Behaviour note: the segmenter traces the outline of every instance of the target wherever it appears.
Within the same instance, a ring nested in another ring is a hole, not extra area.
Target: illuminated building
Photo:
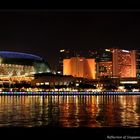
[[[24,53],[17,52],[1,51],[0,52],[0,80],[8,80],[12,81],[21,80],[19,81],[25,80],[31,80],[32,78],[30,79],[30,75],[38,73],[48,73],[50,72],[50,68],[47,62],[43,58],[36,55]]]
[[[35,74],[35,79],[32,80],[31,83],[33,86],[40,86],[40,85],[44,86],[42,85],[47,86],[54,86],[59,85],[59,86],[63,85],[67,85],[67,87],[70,83],[75,81],[75,78],[71,76],[66,76],[55,74],[51,74],[52,73],[48,74]]]
[[[136,52],[135,50],[127,51],[129,50],[116,49],[112,48],[114,49],[105,49],[101,51],[102,50],[91,51],[90,54],[94,59],[95,57],[96,63],[97,75],[95,76],[100,77],[119,77],[117,78],[126,77],[136,77]]]
[[[138,49],[136,52],[136,77],[139,78],[140,78],[140,51]]]
[[[59,60],[57,68],[57,73],[59,74],[63,74],[63,59],[68,59],[75,56],[75,51],[74,50],[70,50],[66,49],[68,50],[64,49],[61,49],[59,52]]]
[[[112,77],[112,61],[107,61],[109,62],[98,62],[97,65],[97,73],[98,77]]]
[[[110,49],[100,49],[96,50],[89,50],[88,52],[88,56],[86,57],[94,58],[96,62],[96,69],[97,73],[96,74],[96,78],[105,77],[112,77],[112,72],[113,74],[112,69],[112,53]]]
[[[85,57],[84,51],[78,51],[71,49],[61,49],[59,52],[59,60],[57,68],[57,73],[59,74],[63,74],[63,61],[64,59],[68,59],[74,57]]]
[[[75,77],[79,77],[91,79],[95,79],[95,73],[96,75],[95,68],[95,59],[87,59],[83,57],[73,57],[69,59],[64,59],[63,62],[64,66],[63,64],[63,75],[71,75]]]
[[[136,77],[136,51],[134,50],[131,51],[119,49],[112,49],[113,57],[113,61],[112,59],[113,65],[113,77]]]
[[[112,53],[110,49],[100,49],[96,50],[89,50],[87,55],[86,56],[86,57],[93,58],[94,58],[96,62],[105,62],[112,61]]]
[[[138,53],[136,55],[136,51],[134,50],[129,51],[127,50],[111,48],[112,49],[101,49],[89,50],[87,53],[86,51],[81,53],[81,51],[77,52],[74,50],[60,50],[61,52],[60,62],[59,65],[61,68],[61,72],[62,74],[63,65],[63,61],[64,59],[69,59],[73,57],[83,57],[87,59],[95,59],[96,65],[95,64],[96,76],[94,77],[98,78],[103,77],[116,77],[121,78],[126,77],[136,77],[136,75],[140,77],[139,75],[140,71],[140,61]],[[68,65],[69,62],[68,63],[64,65]],[[78,74],[72,74],[74,75],[78,75]],[[82,69],[79,70],[82,71]],[[83,76],[81,75],[79,75],[79,76]],[[70,69],[68,70],[69,71],[70,71]],[[68,61],[70,60],[66,60]],[[67,69],[65,70],[67,71]],[[67,72],[69,73],[71,72]]]

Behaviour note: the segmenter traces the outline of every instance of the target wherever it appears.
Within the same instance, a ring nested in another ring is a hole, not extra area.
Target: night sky
[[[126,10],[114,10],[116,11],[110,10],[52,10],[0,10],[0,50],[19,51],[24,52],[31,53],[42,56],[47,59],[52,68],[55,68],[55,66],[58,62],[59,49],[67,48],[79,50],[85,50],[97,48],[106,48],[115,47],[127,49],[140,49],[140,11]]]

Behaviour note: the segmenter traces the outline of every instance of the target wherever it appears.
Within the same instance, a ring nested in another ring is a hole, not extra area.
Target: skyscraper
[[[140,78],[140,50],[137,50],[136,53],[136,77],[139,78]]]
[[[113,57],[112,61],[113,63],[113,77],[136,77],[136,51],[134,50],[129,51],[129,50],[116,49],[112,49]]]
[[[63,74],[63,61],[64,59],[68,59],[75,56],[75,51],[74,50],[66,49],[68,50],[64,49],[61,49],[59,52],[59,60],[57,68],[57,73],[59,74]]]
[[[64,73],[63,70],[63,60],[65,59],[69,59],[73,57],[83,57],[86,59],[94,59],[95,61],[96,78],[105,77],[136,77],[136,73],[140,73],[140,62],[138,62],[139,60],[140,54],[138,55],[135,50],[125,50],[116,48],[112,48],[110,49],[103,49],[89,50],[88,52],[80,53],[82,52],[77,52],[74,50],[60,50],[59,65],[59,69],[60,73]],[[136,66],[137,64],[137,68]]]
[[[114,48],[110,48],[112,49],[106,49],[89,51],[89,56],[95,58],[96,64],[96,69],[97,73],[96,77],[121,77],[136,77],[136,51],[134,50],[126,50]],[[138,63],[137,64],[138,66]],[[138,69],[137,70],[138,72]]]

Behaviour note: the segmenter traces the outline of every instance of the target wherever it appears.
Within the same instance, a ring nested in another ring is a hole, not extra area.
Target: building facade
[[[111,48],[112,49],[107,49],[90,51],[90,57],[91,55],[94,59],[95,57],[96,65],[97,74],[96,76],[97,78],[104,77],[116,77],[120,78],[127,77],[136,77],[136,51],[134,50],[127,50]],[[138,69],[137,70],[138,72]]]
[[[136,53],[136,77],[140,79],[140,50],[137,50]]]
[[[62,69],[64,68],[63,65],[63,60],[66,59],[70,59],[73,57],[83,57],[86,59],[94,59],[96,63],[95,66],[96,76],[95,76],[96,78],[105,77],[116,77],[121,78],[126,77],[140,77],[140,52],[138,52],[134,50],[125,50],[116,48],[113,48],[109,49],[96,49],[81,53],[80,51],[79,53],[74,50],[60,50],[61,52],[60,62],[59,64],[61,72],[62,73],[64,73]],[[73,61],[72,59],[71,61]],[[78,75],[77,73],[76,75]]]
[[[64,59],[63,62],[64,66],[63,64],[63,75],[71,75],[75,77],[79,77],[91,79],[95,79],[96,72],[95,68],[96,66],[95,59],[87,59],[83,57],[73,57],[69,59]]]
[[[59,59],[57,69],[57,73],[59,74],[63,74],[63,61],[64,59],[68,59],[75,56],[75,51],[73,50],[66,49],[68,50],[64,49],[61,49],[59,52]]]
[[[113,59],[112,58],[113,66],[113,77],[121,77],[119,78],[128,77],[136,77],[136,51],[134,50],[129,51],[129,50],[116,49],[112,49]]]
[[[49,66],[46,60],[39,56],[31,54],[24,53],[18,52],[0,51],[0,80],[8,80],[13,81],[20,80],[18,81],[26,80],[30,80],[30,75],[32,75],[38,73],[50,73],[51,71]]]

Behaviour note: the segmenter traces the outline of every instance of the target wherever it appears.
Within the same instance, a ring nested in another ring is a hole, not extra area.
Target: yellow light
[[[110,52],[110,49],[106,49],[104,50]]]
[[[126,84],[136,84],[138,82],[136,81],[122,81],[119,83]]]
[[[66,50],[60,50],[60,52],[64,52]]]

